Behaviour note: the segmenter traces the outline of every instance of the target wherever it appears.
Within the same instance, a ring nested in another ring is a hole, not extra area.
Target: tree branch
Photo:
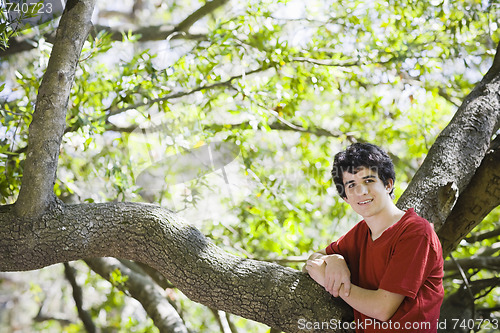
[[[351,142],[355,142],[357,141],[353,136],[348,133],[343,133],[339,131],[332,131],[327,129],[316,127],[311,127],[305,128],[298,124],[291,123],[293,126],[288,126],[280,122],[273,122],[267,125],[273,130],[301,132],[315,135],[319,137],[346,137]],[[214,124],[205,126],[204,129],[216,131],[237,129],[242,130],[254,130],[249,121],[235,124]],[[125,133],[130,133],[136,131],[139,127],[139,125],[135,125],[124,127],[120,127],[111,123],[107,126],[107,130]],[[147,129],[148,133],[165,130],[165,126],[159,126]]]
[[[146,274],[150,276],[156,284],[158,284],[161,288],[166,289],[171,288],[175,288],[175,286],[171,283],[159,272],[155,269],[145,264],[138,262],[139,263],[132,262],[135,264]]]
[[[175,26],[174,28],[163,25],[151,26],[137,28],[124,26],[118,28],[101,25],[94,25],[90,32],[91,36],[95,37],[99,31],[104,31],[110,34],[110,39],[114,41],[122,41],[124,33],[130,32],[133,35],[139,36],[138,40],[142,42],[147,41],[157,41],[164,40],[170,37],[171,40],[177,39],[199,41],[208,39],[205,34],[191,34],[186,32],[180,33],[175,33]],[[2,58],[26,51],[32,50],[38,47],[39,41],[42,39],[47,42],[53,44],[55,43],[55,32],[49,32],[40,36],[26,35],[28,36],[19,36],[9,39],[9,47],[0,51],[0,58]]]
[[[431,148],[426,158],[398,202],[398,206],[403,209],[414,207],[417,212],[435,225],[438,231],[444,223],[449,223],[450,220],[446,220],[457,201],[458,196],[467,186],[488,151],[491,139],[500,116],[500,66],[500,44],[491,68],[481,81],[467,97],[449,124],[440,134]],[[478,222],[475,218],[472,222]]]
[[[128,203],[61,205],[58,210],[52,210],[29,225],[14,214],[12,206],[0,206],[0,271],[15,271],[36,269],[56,263],[84,258],[109,256],[142,262],[158,270],[185,294],[190,299],[208,306],[260,322],[287,332],[299,332],[298,319],[310,321],[352,320],[352,313],[349,307],[339,299],[335,299],[305,273],[275,264],[240,258],[222,251],[196,229],[185,224],[171,212],[152,205]]]
[[[480,241],[496,237],[500,236],[500,227],[491,231],[478,234],[474,234],[471,236],[464,239],[469,243],[480,242]]]
[[[490,257],[476,256],[474,257],[456,259],[458,265],[464,269],[482,269],[495,270],[500,270],[500,257]],[[451,260],[447,260],[444,264],[444,271],[457,271],[458,269],[457,265]]]
[[[78,314],[83,323],[85,328],[88,333],[96,332],[96,327],[90,315],[83,307],[83,299],[82,294],[83,296],[82,290],[76,281],[74,269],[70,265],[67,261],[64,265],[64,271],[66,279],[68,280],[72,288],[73,292],[73,297],[77,308]]]
[[[79,57],[90,27],[95,0],[69,0],[61,18],[56,37],[56,43],[52,51],[48,66],[39,89],[35,110],[30,127],[28,141],[28,149],[26,157],[22,184],[16,206],[17,213],[21,216],[36,216],[42,213],[55,199],[53,188],[55,183],[58,158],[62,138],[66,124],[66,115],[71,87],[74,80],[74,75]]]
[[[471,230],[481,222],[492,209],[500,205],[500,168],[497,167],[500,165],[500,149],[487,154],[468,185],[460,195],[454,207],[441,228],[437,232],[442,244],[444,258],[448,255]]]
[[[236,75],[231,77],[225,81],[217,82],[215,83],[197,87],[191,90],[173,93],[154,99],[147,100],[144,102],[139,103],[122,108],[109,108],[108,117],[116,115],[132,109],[136,109],[143,106],[150,105],[172,99],[188,96],[199,91],[205,90],[209,90],[217,88],[230,86],[231,82],[244,76],[250,75],[267,70],[268,68],[261,67],[240,75]]]
[[[129,292],[131,296],[139,301],[155,324],[161,333],[187,333],[188,331],[183,321],[173,306],[167,301],[162,288],[155,284],[153,280],[147,276],[137,273],[124,265],[119,261],[113,258],[94,258],[85,260],[91,269],[107,280],[111,281],[111,273],[116,270],[120,271],[122,276],[126,277],[124,283],[115,286],[120,290]]]
[[[211,13],[220,7],[226,4],[230,0],[211,0],[213,1],[208,1],[201,7],[190,15],[177,25],[174,31],[178,31],[187,32],[192,25],[205,16]]]
[[[187,17],[176,26],[170,26],[162,25],[142,27],[137,28],[133,26],[122,25],[118,28],[100,25],[95,25],[91,32],[92,36],[96,36],[97,32],[104,31],[110,34],[111,40],[118,41],[122,41],[124,33],[130,32],[134,35],[139,35],[138,41],[157,41],[164,40],[168,38],[173,39],[196,40],[207,40],[206,34],[192,34],[188,33],[189,28],[200,19],[216,10],[218,8],[226,4],[229,0],[214,0],[208,1],[201,7]],[[31,50],[37,47],[38,42],[32,34],[25,36],[18,36],[10,39],[8,48],[4,50],[0,50],[0,58],[12,55],[18,53]],[[55,45],[55,35],[52,31],[41,36],[46,41]]]

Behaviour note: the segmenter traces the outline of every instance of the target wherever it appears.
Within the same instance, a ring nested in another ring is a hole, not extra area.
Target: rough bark
[[[438,232],[442,244],[444,257],[451,253],[465,236],[486,217],[491,210],[500,204],[500,166],[500,149],[488,153],[483,160],[467,187],[459,197],[453,209]]]
[[[85,260],[92,270],[100,275],[107,280],[111,280],[110,276],[113,271],[119,270],[125,279],[124,283],[117,286],[117,288],[130,294],[130,296],[138,300],[161,333],[187,333],[188,331],[182,319],[179,315],[176,310],[168,301],[162,289],[147,275],[138,273],[127,267],[115,258],[93,258]]]
[[[43,212],[54,200],[54,194],[53,190],[56,179],[57,165],[61,141],[66,125],[65,121],[71,87],[74,81],[74,77],[77,64],[84,42],[90,29],[92,12],[95,4],[95,0],[71,0],[67,3],[56,34],[57,43],[53,47],[48,65],[39,89],[35,109],[36,116],[34,116],[29,128],[29,142],[27,154],[30,162],[25,164],[22,185],[16,205],[17,212],[20,216],[29,217],[35,217]]]
[[[451,121],[438,137],[430,149],[426,158],[398,202],[398,206],[403,209],[414,207],[417,212],[435,225],[437,230],[442,226],[460,196],[470,181],[488,151],[491,139],[498,125],[500,114],[500,44],[492,66],[482,80],[466,98]]]
[[[352,313],[348,306],[328,294],[306,274],[301,272],[270,263],[248,260],[226,253],[214,245],[196,229],[185,224],[168,211],[152,205],[127,203],[99,204],[60,206],[42,216],[34,224],[27,224],[25,219],[15,217],[12,206],[0,207],[0,271],[12,271],[36,269],[56,263],[91,257],[109,256],[143,262],[159,271],[191,299],[211,307],[242,316],[288,332],[299,332],[298,319],[328,323],[331,319],[350,320]]]

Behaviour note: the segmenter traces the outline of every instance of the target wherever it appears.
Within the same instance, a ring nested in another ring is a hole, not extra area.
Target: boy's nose
[[[368,194],[368,190],[367,186],[363,185],[360,185],[359,190],[360,190],[359,194],[362,195]]]

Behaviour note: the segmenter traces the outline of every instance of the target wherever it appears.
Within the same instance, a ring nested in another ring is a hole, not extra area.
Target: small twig
[[[471,303],[472,317],[472,318],[475,322],[476,317],[475,304],[475,299],[474,294],[471,287],[466,275],[464,271],[458,262],[451,253],[450,257],[457,267],[464,282],[466,288],[472,301]]]
[[[144,106],[150,105],[172,99],[188,96],[197,92],[204,90],[209,90],[214,89],[220,87],[230,87],[232,81],[239,79],[245,76],[261,72],[268,69],[268,68],[261,67],[254,70],[238,75],[233,76],[226,80],[227,81],[218,82],[211,84],[197,87],[189,91],[183,91],[169,94],[159,98],[147,100],[145,102],[139,103],[122,108],[116,109],[109,108],[105,111],[109,111],[107,118],[124,112],[129,110],[138,108]]]
[[[75,276],[75,272],[73,268],[68,263],[64,263],[64,269],[65,276],[71,285],[73,290],[73,297],[75,301],[79,317],[82,321],[87,332],[92,333],[96,333],[96,327],[93,321],[91,315],[87,311],[83,309],[83,299],[82,295],[83,295],[81,287],[77,284]]]

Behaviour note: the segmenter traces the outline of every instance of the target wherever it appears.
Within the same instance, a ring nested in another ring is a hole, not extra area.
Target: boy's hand
[[[311,277],[314,280],[319,284],[324,287],[325,285],[325,271],[326,265],[323,259],[319,258],[317,259],[311,259],[307,260],[305,265],[303,269],[305,269]]]
[[[324,285],[325,289],[335,297],[338,297],[342,284],[343,286],[342,291],[346,297],[349,296],[351,286],[350,275],[350,271],[347,265],[343,256],[336,254],[323,256],[322,259],[326,264],[324,271]]]

